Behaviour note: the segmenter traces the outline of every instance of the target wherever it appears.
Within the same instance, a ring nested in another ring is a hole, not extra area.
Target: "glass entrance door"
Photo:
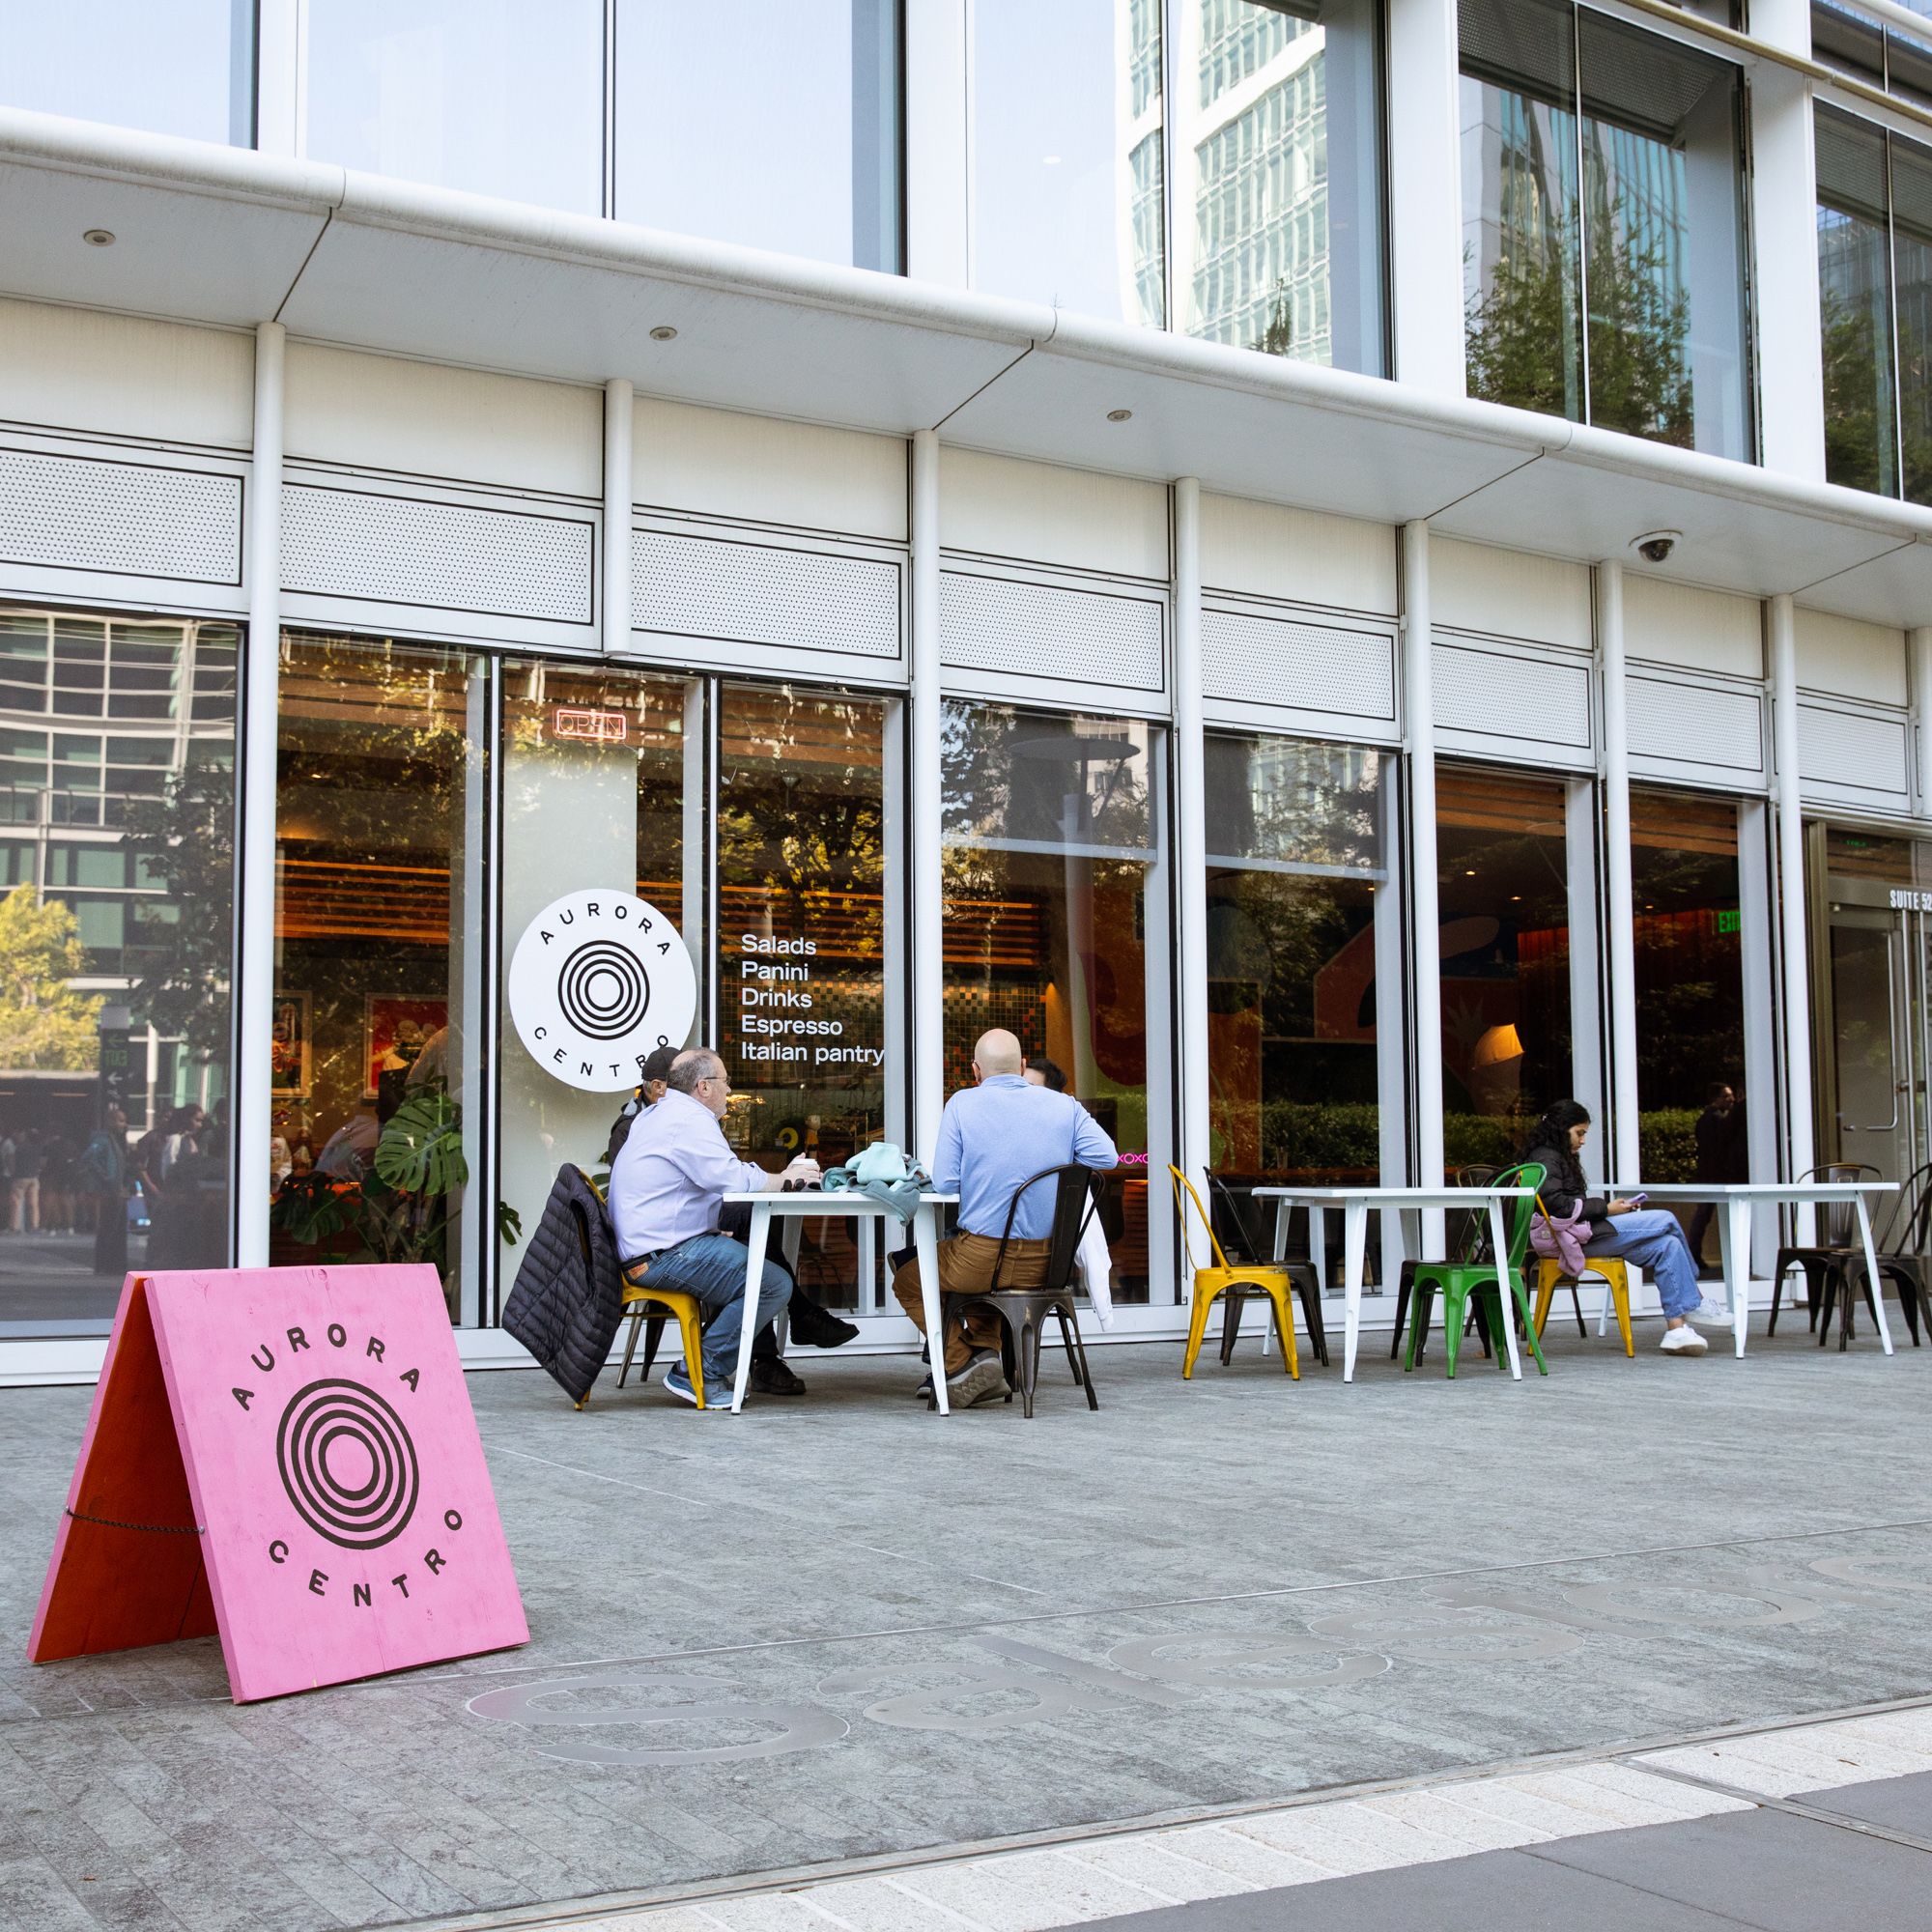
[[[1819,1158],[1861,1162],[1900,1182],[1932,1156],[1932,1122],[1927,1114],[1927,1038],[1932,998],[1926,906],[1932,899],[1921,884],[1929,850],[1912,841],[1815,826],[1809,836],[1823,846],[1825,887],[1814,973],[1822,1116],[1833,1132],[1820,1146]]]
[[[1876,1167],[1887,1179],[1901,1180],[1914,1163],[1913,1109],[1910,1104],[1911,1031],[1907,1004],[1905,914],[1845,907],[1832,915],[1830,953],[1836,1111],[1841,1158]]]

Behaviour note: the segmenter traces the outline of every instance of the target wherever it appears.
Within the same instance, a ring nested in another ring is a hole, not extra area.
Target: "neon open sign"
[[[623,713],[584,707],[559,707],[554,709],[552,720],[552,737],[560,740],[580,740],[600,743],[625,743],[627,736],[627,720]]]

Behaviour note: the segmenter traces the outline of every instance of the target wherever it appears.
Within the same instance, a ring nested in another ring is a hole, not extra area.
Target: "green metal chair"
[[[1443,1296],[1443,1328],[1449,1378],[1454,1378],[1471,1302],[1477,1306],[1495,1344],[1494,1355],[1498,1369],[1506,1369],[1504,1288],[1494,1260],[1479,1262],[1424,1263],[1417,1265],[1412,1287],[1415,1307],[1404,1371],[1413,1371],[1419,1340],[1427,1333],[1433,1301],[1437,1292]],[[1517,1202],[1506,1260],[1508,1290],[1515,1298],[1524,1338],[1542,1375],[1548,1372],[1525,1292],[1523,1268],[1535,1208],[1534,1190],[1542,1185],[1547,1171],[1538,1163],[1524,1163],[1497,1174],[1488,1185],[1498,1187],[1528,1187],[1532,1194]]]

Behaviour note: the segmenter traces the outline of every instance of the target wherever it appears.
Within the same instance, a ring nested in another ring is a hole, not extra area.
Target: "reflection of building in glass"
[[[1131,284],[1122,290],[1122,314],[1150,327],[1164,327],[1166,320],[1164,191],[1161,117],[1161,11],[1159,0],[1122,0],[1126,49],[1124,140],[1126,177],[1122,199],[1128,231],[1121,256]]]
[[[70,982],[91,1009],[102,1001],[136,1007],[135,1067],[128,1088],[129,1127],[143,1127],[158,1109],[190,1102],[212,1108],[226,1093],[224,1067],[192,1051],[178,1026],[149,1027],[143,987],[165,987],[180,980],[183,899],[180,864],[161,857],[177,835],[168,818],[169,797],[193,764],[216,773],[223,792],[232,781],[238,630],[228,623],[130,621],[16,611],[0,617],[0,842],[6,889],[33,888],[42,903],[69,911],[85,964]],[[92,1070],[98,1061],[92,1018],[72,1037],[6,1052],[9,1064],[44,1072]],[[217,979],[206,993],[226,991],[226,941]],[[226,845],[213,863],[227,867]]]
[[[1195,241],[1190,334],[1325,364],[1331,361],[1324,30],[1319,25],[1239,0],[1203,0],[1198,63],[1200,118],[1195,134]]]

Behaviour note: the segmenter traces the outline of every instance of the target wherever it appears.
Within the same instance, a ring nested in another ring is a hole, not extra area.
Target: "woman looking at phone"
[[[1521,1159],[1544,1166],[1547,1178],[1538,1195],[1550,1215],[1561,1220],[1580,1211],[1588,1225],[1585,1257],[1617,1257],[1643,1268],[1657,1284],[1666,1322],[1662,1350],[1674,1354],[1700,1355],[1706,1351],[1706,1340],[1689,1321],[1700,1303],[1697,1270],[1681,1223],[1669,1211],[1645,1209],[1642,1197],[1607,1199],[1589,1195],[1579,1157],[1591,1126],[1590,1113],[1575,1099],[1563,1099],[1550,1106],[1530,1132]]]

